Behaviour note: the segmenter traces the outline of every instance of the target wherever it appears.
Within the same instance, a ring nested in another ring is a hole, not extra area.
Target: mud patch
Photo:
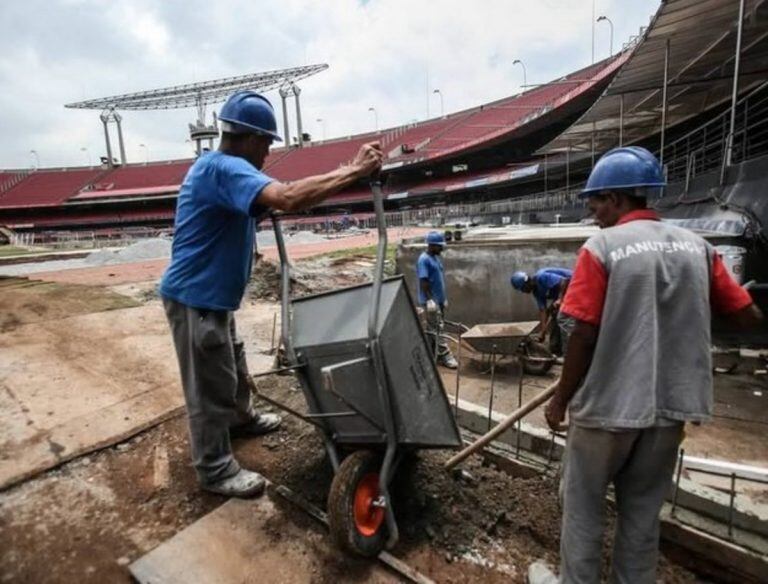
[[[37,281],[26,278],[0,277],[0,332],[5,332],[25,324],[65,318],[75,315],[139,306],[137,301],[102,287],[98,287]]]

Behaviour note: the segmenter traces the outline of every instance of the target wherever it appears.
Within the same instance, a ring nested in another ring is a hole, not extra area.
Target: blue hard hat
[[[446,241],[443,233],[436,231],[430,231],[426,236],[425,240],[427,245],[435,245],[444,246],[446,245]]]
[[[522,291],[525,284],[529,279],[528,273],[521,271],[517,271],[511,276],[510,281],[511,285],[515,290]]]
[[[273,107],[265,96],[250,90],[244,90],[235,93],[229,97],[221,109],[218,119],[223,122],[222,127],[225,132],[236,133],[253,133],[268,136],[277,141],[283,141],[277,133],[277,123]]]
[[[602,156],[595,165],[583,190],[579,197],[588,197],[605,190],[641,188],[646,187],[664,187],[666,183],[661,165],[653,154],[643,147],[631,146],[612,149]]]

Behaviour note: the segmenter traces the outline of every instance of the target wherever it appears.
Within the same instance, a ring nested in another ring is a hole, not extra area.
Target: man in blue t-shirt
[[[242,341],[237,336],[233,312],[239,308],[251,272],[256,221],[270,210],[295,211],[308,208],[378,170],[381,166],[382,152],[378,142],[363,145],[352,162],[328,173],[283,184],[260,172],[272,142],[279,139],[273,108],[267,99],[252,91],[241,91],[230,97],[221,109],[222,138],[218,150],[202,155],[187,172],[178,196],[171,261],[159,285],[176,350],[188,414],[192,459],[202,487],[220,494],[245,497],[261,494],[266,481],[257,473],[241,468],[233,456],[230,441],[232,437],[261,435],[276,429],[282,420],[276,414],[256,414],[251,405],[252,380],[248,373]]]
[[[433,231],[426,235],[427,249],[418,257],[416,269],[418,281],[418,303],[424,312],[426,323],[425,329],[432,348],[436,347],[436,358],[439,363],[451,369],[456,369],[458,365],[449,348],[442,334],[444,326],[443,315],[448,303],[445,287],[444,271],[440,256],[446,244],[443,234]]]
[[[560,336],[560,353],[564,355],[567,347],[567,343],[574,324],[573,320],[558,312],[572,275],[572,270],[554,267],[540,269],[532,276],[520,271],[514,273],[510,280],[512,287],[521,292],[533,294],[539,313],[540,323],[538,340],[543,342],[550,324],[550,315],[555,313]]]

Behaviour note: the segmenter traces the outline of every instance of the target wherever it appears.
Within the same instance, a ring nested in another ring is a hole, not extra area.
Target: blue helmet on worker
[[[444,234],[438,231],[430,231],[426,236],[425,241],[427,245],[435,245],[443,247],[447,246],[446,245],[446,240]]]
[[[518,291],[524,291],[525,284],[530,280],[529,276],[526,272],[518,271],[513,273],[510,279],[510,282],[513,288]]]
[[[584,198],[600,194],[605,191],[628,190],[642,190],[665,187],[666,182],[661,164],[651,152],[644,148],[635,146],[612,149],[602,156],[595,165],[580,196]]]
[[[256,92],[249,90],[242,90],[230,96],[221,109],[218,119],[222,124],[222,128],[224,132],[235,134],[252,133],[269,137],[276,141],[283,141],[277,132],[277,123],[273,107],[267,98]]]

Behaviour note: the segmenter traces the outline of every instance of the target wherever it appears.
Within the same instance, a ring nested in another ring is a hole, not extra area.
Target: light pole
[[[145,149],[145,165],[149,164],[148,163],[149,154],[149,150],[147,145],[142,143],[143,144],[139,144],[139,147]]]
[[[322,118],[317,118],[316,121],[319,124],[321,124],[322,132],[322,138],[324,142],[326,138],[326,129],[325,120]]]
[[[613,54],[613,33],[614,29],[612,21],[606,16],[601,16],[597,18],[596,22],[607,21],[610,26],[610,56],[614,55]]]
[[[38,170],[39,166],[39,157],[37,152],[33,149],[34,150],[30,150],[30,154],[34,156],[35,157],[35,161],[34,170]]]
[[[524,81],[523,85],[524,91],[527,86],[527,76],[526,69],[524,64],[521,60],[517,59],[513,61],[512,65],[518,64],[522,67],[523,71],[523,75]]]
[[[441,116],[442,118],[444,115],[444,106],[443,95],[440,89],[434,89],[432,94],[438,94],[440,98],[441,110],[440,108]]]
[[[89,168],[90,167],[92,166],[92,161],[90,153],[88,148],[86,147],[81,147],[80,150],[81,152],[85,152],[87,159]]]
[[[369,107],[368,110],[369,112],[373,112],[374,116],[375,127],[375,131],[378,131],[378,116],[375,107]]]

